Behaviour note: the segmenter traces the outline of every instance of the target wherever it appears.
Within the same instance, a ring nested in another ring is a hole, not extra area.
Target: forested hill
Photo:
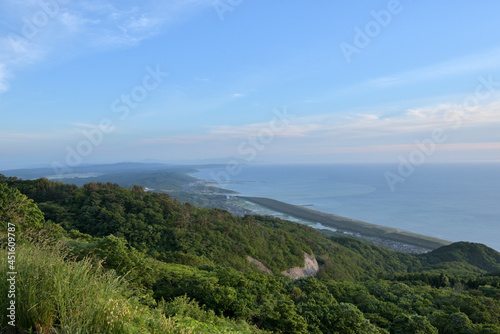
[[[69,256],[61,255],[64,260],[61,266],[75,262],[81,264],[90,259],[96,268],[99,259],[103,260],[101,269],[105,274],[123,276],[128,287],[118,291],[116,297],[131,305],[140,304],[150,317],[171,316],[176,332],[188,327],[199,332],[258,332],[262,330],[287,333],[438,333],[500,333],[500,254],[484,245],[465,243],[456,243],[419,256],[400,253],[346,238],[328,238],[307,226],[268,217],[256,216],[237,217],[223,210],[200,208],[172,199],[167,195],[147,192],[138,186],[127,189],[111,183],[90,183],[80,187],[42,179],[25,181],[0,176],[0,218],[4,232],[8,221],[17,221],[26,253],[35,248],[53,262],[54,247],[62,247]],[[320,265],[318,276],[293,280],[279,274],[286,269],[304,265],[304,253],[313,254]],[[61,307],[54,296],[53,314],[44,320],[62,333],[60,315]],[[248,261],[248,256],[258,260],[271,270],[273,274],[264,273]],[[36,329],[37,314],[26,314],[24,326]],[[155,332],[145,322],[137,332]],[[37,308],[36,300],[30,299],[33,304],[25,309]]]
[[[461,242],[458,242],[451,245],[440,248],[423,256],[429,264],[437,264],[445,262],[456,262],[469,263],[481,269],[488,271],[500,271],[500,253],[486,246],[481,244]]]

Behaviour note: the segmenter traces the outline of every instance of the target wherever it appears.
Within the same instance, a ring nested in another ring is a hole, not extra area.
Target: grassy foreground
[[[452,242],[446,240],[389,227],[368,223],[358,220],[318,211],[304,207],[290,204],[267,198],[255,197],[240,197],[240,198],[276,211],[284,213],[297,218],[320,223],[326,226],[335,228],[339,230],[357,233],[365,236],[381,238],[430,249],[436,249],[442,246],[451,244]]]
[[[158,311],[148,308],[132,298],[125,298],[131,294],[125,281],[110,272],[105,273],[88,260],[77,262],[67,262],[62,249],[29,244],[24,244],[16,249],[16,267],[18,274],[16,278],[16,317],[15,322],[17,328],[36,328],[39,333],[183,333],[186,331],[176,328],[175,321],[167,318]],[[8,265],[6,265],[7,253],[6,249],[0,249],[0,275],[6,278]],[[1,296],[7,296],[8,287],[5,280],[1,281],[0,290]],[[1,309],[7,309],[9,300],[2,298]],[[7,313],[1,312],[1,318],[5,317]],[[6,326],[7,333],[12,327]],[[5,318],[0,322],[6,324]]]
[[[218,317],[200,308],[196,302],[190,302],[185,296],[168,304],[162,301],[154,308],[143,305],[135,295],[135,291],[124,278],[116,275],[114,271],[104,271],[100,264],[89,258],[76,262],[69,258],[67,251],[61,244],[52,245],[44,243],[34,244],[23,241],[16,249],[16,294],[15,327],[7,324],[13,320],[7,317],[7,312],[0,312],[0,333],[31,333],[35,331],[42,334],[119,333],[141,334],[152,333],[172,333],[176,334],[191,333],[255,333],[260,331],[252,329],[245,323],[239,324]],[[7,278],[7,249],[0,249],[0,275]],[[3,279],[0,283],[0,295],[7,296],[9,292],[8,280]],[[0,306],[4,311],[9,307],[10,299],[0,298]],[[194,314],[200,321],[192,318]],[[174,313],[173,317],[165,316]]]

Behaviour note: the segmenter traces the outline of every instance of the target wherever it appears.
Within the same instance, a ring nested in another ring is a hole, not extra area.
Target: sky
[[[176,163],[235,160],[247,163],[400,163],[404,160],[416,165],[426,162],[500,162],[500,32],[500,2],[491,0],[478,1],[373,0],[367,1],[172,0],[161,1],[105,0],[1,0],[0,8],[0,170],[25,167],[50,166],[60,171],[84,164],[153,161]]]

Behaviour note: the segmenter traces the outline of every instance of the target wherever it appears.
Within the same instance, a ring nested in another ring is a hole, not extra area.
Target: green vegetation
[[[327,237],[306,226],[269,217],[255,216],[236,217],[220,209],[203,209],[172,199],[168,195],[146,192],[138,185],[127,189],[111,183],[89,183],[81,187],[42,179],[25,181],[0,176],[0,214],[1,224],[0,274],[5,277],[8,271],[6,239],[7,223],[16,224],[16,324],[18,332],[60,333],[416,333],[500,333],[500,254],[484,245],[465,243],[452,244],[422,255],[400,253],[346,237]],[[321,267],[317,276],[293,280],[280,274],[284,269],[304,265],[304,251],[315,256]],[[255,258],[272,270],[273,274],[264,273],[247,260],[247,255]],[[3,311],[0,315],[0,331],[13,332]],[[9,288],[5,279],[0,285],[1,295],[6,296]],[[5,310],[9,301],[2,299],[0,307]]]
[[[495,271],[500,271],[500,254],[487,246],[480,244],[462,242],[458,242],[448,246],[440,248],[435,251],[424,256],[429,264],[437,264],[445,262],[474,263],[475,266],[479,268],[490,272]]]
[[[0,183],[0,226],[3,231],[7,230],[7,226],[8,222],[14,224],[23,229],[27,227],[40,227],[43,220],[44,219],[43,214],[36,205],[33,205],[33,201],[14,189],[9,188],[5,183]]]
[[[33,329],[45,333],[56,327],[61,333],[143,333],[175,332],[175,321],[168,319],[160,312],[138,303],[137,298],[127,298],[134,292],[128,288],[126,281],[110,272],[103,272],[98,266],[94,266],[89,259],[77,262],[68,261],[63,251],[59,248],[40,245],[25,244],[17,249],[16,256],[16,268],[20,274],[16,282],[17,298],[17,316],[16,323],[18,328]],[[3,278],[7,276],[7,251],[0,250],[0,272]],[[0,288],[2,296],[7,296],[7,286],[4,279]],[[7,309],[9,300],[3,299],[1,310]],[[2,312],[2,324],[6,325],[5,312]]]

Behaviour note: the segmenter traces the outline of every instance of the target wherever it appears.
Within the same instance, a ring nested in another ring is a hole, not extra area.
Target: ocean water
[[[428,164],[416,167],[414,173],[395,185],[394,190],[388,185],[385,175],[387,171],[397,174],[397,166],[377,164],[369,165],[247,165],[229,178],[226,167],[203,169],[192,176],[213,181],[226,181],[219,183],[221,187],[233,190],[247,196],[266,197],[297,205],[306,205],[313,209],[382,225],[403,229],[452,241],[467,241],[483,243],[500,251],[500,164]]]

